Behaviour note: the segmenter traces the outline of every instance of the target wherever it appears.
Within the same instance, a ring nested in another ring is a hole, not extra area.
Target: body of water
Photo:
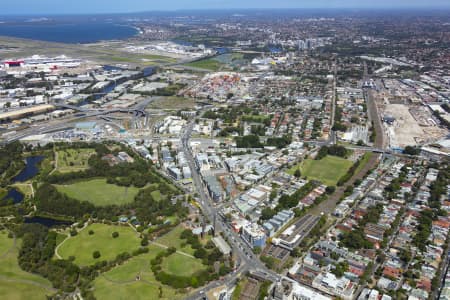
[[[134,27],[121,25],[112,23],[100,22],[81,22],[79,23],[60,23],[38,24],[23,23],[15,24],[0,24],[0,36],[6,36],[29,39],[53,42],[70,43],[91,43],[103,40],[112,40],[129,38],[138,34],[138,30]]]
[[[32,156],[26,158],[26,165],[24,169],[15,177],[11,180],[15,183],[18,182],[23,182],[28,180],[35,176],[39,171],[38,165],[44,158],[44,156]]]
[[[43,225],[47,227],[64,226],[68,226],[72,224],[72,222],[68,221],[57,220],[49,218],[36,216],[35,217],[27,218],[25,218],[25,223],[35,223]]]
[[[14,204],[17,204],[23,201],[24,197],[24,195],[15,188],[13,188],[9,190],[7,194],[3,199],[3,201],[5,201],[12,200]]]
[[[26,181],[32,178],[38,174],[39,170],[38,164],[44,159],[44,156],[32,156],[26,158],[26,166],[18,175],[14,177],[12,181],[13,183],[22,182]],[[6,201],[12,199],[14,204],[17,204],[23,201],[24,195],[15,188],[11,188],[6,196],[1,200]]]

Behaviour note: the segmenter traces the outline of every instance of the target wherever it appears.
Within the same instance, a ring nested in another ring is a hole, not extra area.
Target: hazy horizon
[[[425,3],[421,0],[398,0],[394,1],[390,0],[380,0],[375,3],[368,0],[281,0],[276,2],[268,0],[247,0],[243,1],[235,0],[196,0],[192,1],[180,0],[167,0],[163,2],[158,2],[142,0],[129,0],[125,2],[118,0],[80,0],[72,2],[64,2],[56,0],[23,0],[9,1],[2,3],[2,11],[0,15],[37,15],[46,14],[50,15],[85,14],[106,14],[150,12],[168,12],[188,10],[225,10],[256,9],[390,9],[394,10],[403,9],[436,9],[446,8],[450,9],[450,2],[447,0],[430,0]]]

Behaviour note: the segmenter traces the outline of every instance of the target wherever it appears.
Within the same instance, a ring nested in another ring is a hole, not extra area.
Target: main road
[[[181,139],[183,150],[192,174],[192,178],[198,194],[198,201],[205,217],[212,222],[217,221],[213,224],[215,233],[222,232],[230,244],[234,255],[237,261],[237,269],[232,273],[227,275],[221,280],[212,282],[185,299],[193,300],[200,299],[204,297],[205,292],[223,285],[230,287],[235,283],[237,278],[242,274],[251,271],[257,272],[261,276],[268,280],[273,281],[279,280],[281,276],[266,268],[253,253],[249,246],[224,222],[217,212],[216,204],[211,200],[201,179],[201,176],[195,162],[192,151],[190,147],[189,142],[195,122],[191,121],[184,129],[182,133]]]
[[[88,118],[101,117],[111,113],[123,111],[128,113],[133,112],[135,113],[134,118],[139,113],[144,111],[147,106],[153,101],[160,97],[150,97],[127,109],[83,109],[78,107],[67,105],[58,105],[56,106],[72,109],[76,109],[84,113],[79,115],[75,115],[64,118],[52,120],[31,126],[25,129],[19,131],[7,137],[2,141],[0,141],[0,145],[2,145],[25,138],[29,136],[48,133],[59,131],[74,127],[70,124],[76,121]]]

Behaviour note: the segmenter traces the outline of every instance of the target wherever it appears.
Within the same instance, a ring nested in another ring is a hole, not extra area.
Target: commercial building
[[[274,217],[263,224],[263,228],[265,229],[267,234],[270,238],[272,236],[290,221],[294,217],[294,213],[292,211],[288,210],[284,210],[279,212],[274,216]]]
[[[167,171],[170,176],[176,180],[180,180],[183,179],[182,173],[181,173],[180,169],[175,166],[171,166],[167,168]]]
[[[355,284],[345,277],[337,278],[334,274],[330,273],[323,274],[319,274],[313,281],[312,286],[317,289],[324,292],[341,298],[345,300],[349,300],[353,299],[355,288]]]
[[[297,300],[329,300],[332,298],[323,295],[307,287],[303,286],[299,284],[294,284],[293,287],[291,295],[289,295],[288,299]]]
[[[284,281],[277,282],[273,292],[272,299],[277,300],[331,300],[332,298],[324,295],[318,292],[313,289],[295,282],[291,281],[283,280]]]
[[[209,175],[203,177],[206,186],[211,198],[215,201],[221,201],[225,197],[224,192],[215,176]]]
[[[290,251],[292,251],[310,231],[317,223],[320,218],[315,216],[310,215],[306,215],[283,231],[279,238],[274,238],[271,242],[275,245]]]
[[[221,236],[219,236],[212,238],[212,240],[213,242],[222,253],[227,256],[230,255],[231,251],[231,247],[228,244]]]
[[[18,119],[31,116],[37,114],[46,113],[54,110],[54,106],[45,104],[43,105],[39,105],[31,107],[28,107],[21,109],[10,111],[4,113],[0,113],[0,122],[9,121]]]
[[[186,179],[188,179],[192,177],[191,171],[189,167],[188,166],[184,166],[182,169],[183,177]]]
[[[163,162],[165,162],[165,163],[174,161],[174,159],[171,154],[169,149],[166,147],[165,147],[161,149],[161,154]]]
[[[259,247],[263,248],[265,245],[266,239],[266,235],[264,231],[257,224],[253,223],[247,225],[242,228],[242,238],[248,243],[250,247],[254,248],[255,247]]]

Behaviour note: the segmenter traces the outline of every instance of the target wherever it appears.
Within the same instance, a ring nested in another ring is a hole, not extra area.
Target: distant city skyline
[[[161,11],[209,9],[240,9],[263,8],[375,8],[385,8],[389,9],[410,8],[450,8],[450,1],[446,0],[380,0],[376,1],[368,0],[280,0],[276,1],[270,0],[171,0],[159,1],[137,0],[82,0],[72,1],[50,0],[7,0],[2,5],[1,15],[60,14],[86,14],[109,13],[123,13],[153,11]]]

